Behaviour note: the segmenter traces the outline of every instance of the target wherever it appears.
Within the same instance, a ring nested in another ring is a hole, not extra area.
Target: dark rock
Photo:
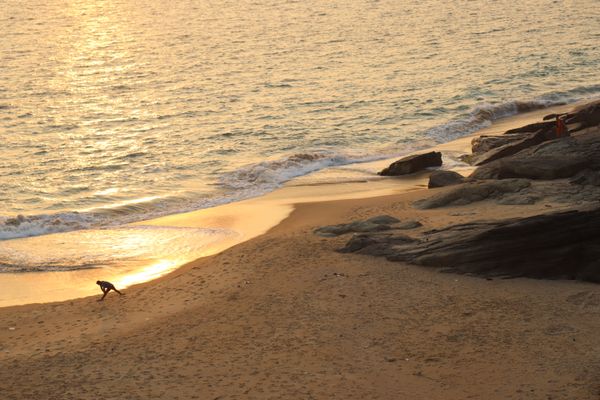
[[[393,163],[388,167],[379,172],[379,175],[386,176],[394,176],[410,174],[417,172],[429,167],[437,167],[442,165],[442,156],[440,152],[429,152],[429,153],[413,155],[405,157]]]
[[[561,117],[567,125],[576,124],[578,125],[568,131],[571,133],[577,132],[587,128],[600,125],[600,99],[592,102],[584,104],[575,108],[572,112],[561,114],[550,114],[543,117],[544,120],[554,119],[557,117]]]
[[[366,220],[366,222],[368,222],[376,224],[384,224],[389,225],[400,222],[401,221],[396,218],[388,215],[382,215],[374,217],[373,217]]]
[[[429,209],[441,207],[449,205],[464,205],[490,198],[496,198],[501,196],[506,193],[514,193],[530,186],[530,181],[523,179],[508,179],[504,180],[474,181],[468,182],[444,192],[437,194],[426,199],[416,201],[413,205],[420,209]]]
[[[414,229],[422,226],[422,224],[418,221],[414,220],[410,220],[393,227],[396,229],[405,230]]]
[[[348,223],[349,231],[354,232],[372,232],[388,230],[392,228],[388,225],[384,224],[380,224],[366,221],[357,221],[349,224]]]
[[[517,128],[508,130],[504,133],[507,135],[518,133],[525,133],[536,132],[540,130],[547,130],[555,128],[555,122],[540,122],[531,124],[521,127]]]
[[[600,171],[595,171],[587,169],[581,171],[571,178],[569,182],[573,184],[581,185],[585,185],[600,186]]]
[[[416,240],[402,236],[371,234],[361,235],[360,240],[353,237],[342,251],[383,256],[392,261],[408,262],[420,265],[445,268],[460,273],[467,273],[490,277],[494,276],[544,278],[551,279],[576,279],[596,282],[600,282],[600,209],[597,205],[592,208],[566,211],[523,218],[476,222],[451,226],[443,229],[427,232],[426,239]]]
[[[501,158],[503,158],[517,153],[525,149],[543,142],[551,138],[542,130],[535,133],[522,135],[521,139],[512,141],[498,147],[492,149],[480,155],[474,155],[471,159],[471,164],[479,166]]]
[[[369,249],[367,254],[374,255],[385,256],[389,254],[393,254],[392,246],[398,244],[404,244],[418,241],[416,239],[403,235],[379,234],[354,234],[344,247],[337,250],[342,253],[362,253],[362,249]]]
[[[428,188],[434,188],[447,186],[459,184],[464,181],[464,177],[458,173],[453,171],[436,170],[432,172],[429,179]]]
[[[16,226],[18,226],[26,220],[24,216],[22,215],[18,215],[17,217],[9,218],[5,221],[5,225]]]
[[[474,155],[487,152],[495,148],[503,146],[510,143],[524,139],[527,136],[524,134],[511,134],[509,135],[495,136],[483,135],[472,139],[471,144],[472,148],[472,152]]]
[[[535,196],[524,194],[525,195],[517,194],[512,194],[514,195],[505,196],[497,200],[497,204],[504,205],[529,205],[534,204],[539,198]]]
[[[504,179],[508,178],[551,179],[568,178],[585,169],[600,170],[600,131],[596,131],[545,142],[529,148],[511,156],[493,161],[476,169],[471,175],[471,179]]]
[[[572,115],[569,115],[565,122],[568,124],[578,123],[580,125],[571,131],[576,132],[580,130],[585,129],[589,127],[596,126],[600,125],[600,100],[578,107]]]
[[[391,229],[392,228],[388,225],[371,223],[369,222],[358,221],[347,224],[342,224],[330,226],[326,226],[315,229],[314,233],[320,236],[327,237],[333,237],[352,232],[371,232],[382,231]]]
[[[400,221],[392,216],[384,215],[379,216],[373,217],[365,221],[355,221],[350,223],[320,227],[314,230],[314,233],[320,236],[327,237],[333,237],[352,232],[377,232],[391,229],[390,225]]]

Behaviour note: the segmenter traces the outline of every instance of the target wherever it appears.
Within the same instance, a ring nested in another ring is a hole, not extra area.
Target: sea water
[[[3,0],[0,15],[0,271],[15,272],[103,267],[112,262],[153,257],[117,243],[135,243],[138,236],[148,237],[157,252],[169,251],[173,238],[191,254],[197,254],[204,244],[233,233],[199,229],[179,232],[124,227],[128,223],[168,214],[204,208],[264,194],[299,176],[328,167],[391,157],[466,135],[503,116],[600,95],[600,10],[597,0],[565,1],[433,1],[407,2],[395,0],[295,1],[253,0],[195,1],[71,0]],[[67,243],[89,240],[88,230],[95,230],[99,245],[80,252]],[[38,239],[60,252],[35,254]]]

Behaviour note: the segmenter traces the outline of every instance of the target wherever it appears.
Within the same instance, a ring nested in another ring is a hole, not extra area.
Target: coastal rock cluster
[[[557,279],[575,279],[600,282],[600,207],[583,210],[576,210],[496,221],[482,221],[451,226],[440,230],[428,231],[420,238],[414,238],[403,235],[354,235],[340,251],[383,256],[392,261],[402,261],[425,266],[441,267],[450,272],[469,273],[490,277],[523,277]]]
[[[563,204],[560,212],[539,211],[527,217],[477,221],[448,226],[442,229],[426,231],[412,237],[392,230],[388,232],[356,232],[340,251],[383,256],[390,260],[442,268],[447,271],[485,276],[520,277],[555,279],[576,279],[600,283],[600,101],[581,106],[570,113],[557,116],[566,122],[570,135],[557,137],[556,121],[541,122],[508,131],[502,136],[485,136],[474,139],[472,143],[472,154],[464,158],[477,167],[469,177],[463,178],[447,171],[432,173],[429,188],[449,187],[436,190],[430,197],[417,201],[413,205],[416,209],[425,210],[449,206],[461,206],[490,199],[499,205],[526,206],[541,201]],[[399,164],[411,162],[412,158],[399,160]],[[557,118],[553,113],[543,119]]]

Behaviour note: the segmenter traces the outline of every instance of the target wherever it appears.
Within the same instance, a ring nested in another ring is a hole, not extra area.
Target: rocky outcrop
[[[552,140],[557,138],[556,126],[556,121],[549,121],[535,123],[506,131],[504,135],[498,136],[489,136],[483,135],[472,140],[472,155],[465,156],[464,160],[472,165],[480,166],[499,159],[516,154],[525,149],[548,140]],[[587,128],[600,125],[600,100],[580,106],[570,113],[562,114],[551,114],[544,117],[545,120],[560,117],[569,126],[569,133],[571,134]]]
[[[458,173],[453,171],[437,170],[431,173],[428,184],[428,188],[433,188],[442,187],[460,184],[464,181],[464,177]]]
[[[478,168],[471,174],[470,179],[498,179],[515,178],[544,179],[548,180],[562,178],[568,178],[585,169],[600,170],[600,130],[590,132],[570,137],[557,139],[539,144],[508,157],[493,161]]]
[[[420,239],[411,238],[404,235],[392,235],[362,234],[356,235],[339,251],[383,256],[392,261],[402,261],[420,265],[444,268],[448,271],[486,276],[521,277],[556,279],[573,279],[600,282],[600,207],[539,215],[526,218],[476,222],[451,226],[440,230],[429,231]]]
[[[442,165],[442,156],[440,152],[433,152],[408,156],[396,161],[389,166],[378,173],[379,175],[386,176],[399,176],[414,173],[430,167],[438,167]]]
[[[464,205],[492,198],[498,198],[505,194],[518,192],[530,186],[530,182],[525,179],[508,179],[504,180],[470,181],[456,187],[422,200],[417,201],[412,205],[420,209],[431,209],[451,205],[455,206],[460,205]]]
[[[571,113],[560,115],[569,125],[570,133],[589,128],[574,135],[556,138],[556,122],[552,121],[533,124],[509,131],[501,137],[482,137],[472,142],[474,155],[469,156],[471,162],[479,166],[469,177],[456,186],[439,189],[429,198],[416,201],[412,206],[422,209],[464,205],[479,201],[493,199],[499,205],[531,205],[543,200],[545,207],[535,206],[528,209],[538,213],[557,204],[572,208],[566,211],[493,221],[477,221],[425,232],[419,236],[412,237],[399,233],[397,224],[387,232],[356,232],[340,251],[383,256],[390,260],[443,268],[447,271],[485,276],[522,277],[555,279],[578,279],[600,283],[600,101],[580,107]],[[429,187],[447,186],[454,179],[460,182],[463,178],[444,171],[435,171],[431,176]],[[393,164],[401,166],[404,159]]]

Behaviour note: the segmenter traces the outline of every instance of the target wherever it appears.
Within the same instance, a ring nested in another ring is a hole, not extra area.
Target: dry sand
[[[442,273],[437,270],[389,262],[384,259],[335,252],[349,237],[322,238],[311,233],[315,227],[385,214],[422,221],[422,230],[468,220],[527,215],[558,205],[501,206],[491,202],[423,211],[412,208],[409,203],[432,193],[425,190],[359,199],[298,203],[289,217],[267,233],[212,256],[197,260],[162,278],[127,289],[125,297],[110,293],[102,304],[97,296],[63,302],[0,308],[0,399],[467,399],[600,399],[600,286],[589,283],[522,279],[492,280]]]

